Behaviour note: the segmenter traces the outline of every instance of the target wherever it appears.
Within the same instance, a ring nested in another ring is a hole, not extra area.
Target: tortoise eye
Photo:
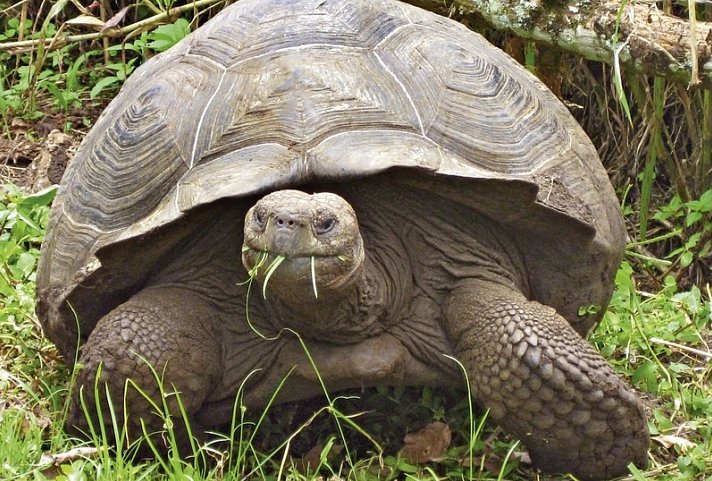
[[[255,209],[253,216],[254,221],[260,229],[263,229],[265,226],[266,217],[264,212],[260,209]]]
[[[317,234],[324,234],[332,230],[336,224],[336,219],[333,217],[328,217],[321,220],[316,224],[316,230]]]

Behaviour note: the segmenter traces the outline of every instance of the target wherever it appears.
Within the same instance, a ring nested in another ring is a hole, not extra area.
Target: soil
[[[0,184],[11,182],[29,192],[36,192],[60,181],[68,163],[74,155],[88,128],[64,130],[67,124],[82,125],[82,120],[88,118],[94,122],[101,112],[102,105],[85,110],[72,112],[53,112],[34,122],[16,118],[11,120],[9,134],[0,135]]]

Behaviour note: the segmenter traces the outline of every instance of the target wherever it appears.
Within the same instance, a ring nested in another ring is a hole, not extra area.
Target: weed
[[[54,195],[54,188],[29,196],[25,195],[18,188],[9,185],[0,188],[0,459],[14,461],[0,463],[0,479],[21,479],[32,470],[39,457],[43,440],[51,426],[53,413],[60,408],[60,395],[65,378],[52,358],[53,347],[41,334],[34,312],[35,271],[41,242],[48,217],[48,206]]]
[[[617,98],[622,108],[626,115],[628,121],[632,124],[632,117],[630,112],[630,108],[623,85],[620,63],[620,53],[626,46],[627,40],[620,44],[619,43],[620,26],[625,8],[627,4],[627,0],[622,0],[617,13],[615,30],[611,41],[613,46],[614,54],[614,84],[617,95]]]
[[[185,18],[180,18],[173,23],[159,26],[152,31],[147,33],[146,37],[148,41],[147,47],[158,53],[166,51],[185,37],[191,32],[190,23]]]
[[[707,343],[712,321],[712,296],[708,285],[706,294],[696,287],[680,292],[673,276],[666,277],[664,289],[654,295],[637,291],[631,266],[624,262],[616,275],[617,289],[602,323],[591,339],[619,371],[624,371],[636,387],[654,394],[658,403],[649,424],[654,443],[653,450],[659,453],[668,449],[685,454],[692,446],[697,452],[694,465],[712,461],[712,449],[706,441],[712,429],[712,407],[707,380],[712,372],[712,354]],[[684,471],[695,470],[694,466],[677,464],[683,480],[688,478]]]
[[[397,479],[487,479],[488,470],[495,479],[519,479],[520,464],[509,456],[518,449],[511,440],[491,434],[492,427],[477,412],[469,395],[445,396],[430,389],[380,388],[353,396],[332,396],[323,384],[326,402],[317,403],[295,426],[284,418],[290,407],[274,408],[276,397],[269,399],[264,410],[253,412],[242,403],[242,388],[235,397],[230,424],[225,433],[206,443],[191,443],[189,457],[179,457],[177,428],[187,417],[174,388],[164,389],[154,406],[166,428],[167,454],[157,448],[161,461],[143,461],[133,458],[136,440],[121,435],[125,430],[124,409],[105,408],[107,429],[94,428],[90,444],[98,448],[95,456],[75,459],[53,469],[58,479],[137,480],[180,479],[304,479],[291,466],[290,456],[301,438],[309,439],[307,447],[313,446],[315,432],[324,443],[311,473],[319,471],[362,480]],[[659,401],[649,422],[654,441],[652,470],[632,473],[637,480],[662,470],[678,479],[702,479],[704,466],[711,462],[712,409],[708,384],[710,370],[708,341],[712,316],[709,287],[680,288],[673,277],[667,276],[661,291],[651,294],[639,291],[630,264],[624,263],[617,275],[617,288],[607,314],[592,338],[601,352],[638,387],[654,393]],[[11,253],[3,258],[2,272],[11,279],[13,291],[0,314],[3,364],[0,386],[11,405],[0,412],[0,455],[9,460],[0,466],[0,476],[7,479],[42,478],[46,466],[38,461],[44,446],[55,452],[76,447],[78,443],[61,432],[65,377],[54,368],[52,347],[40,336],[32,310],[34,268],[53,190],[29,197],[11,186],[2,192],[2,252]],[[453,429],[455,442],[441,462],[426,466],[414,465],[391,453],[400,440],[397,434],[421,419],[445,419]],[[693,212],[706,210],[707,196],[699,203],[674,205],[664,213],[681,221],[691,216],[690,224],[696,227],[707,221]],[[348,468],[328,456],[330,446],[344,445]],[[105,449],[112,435],[121,442],[115,450]],[[107,397],[98,383],[90,397]],[[504,462],[490,463],[492,449]],[[147,427],[141,438],[155,439]],[[676,459],[672,465],[662,460]]]
[[[191,32],[190,22],[180,16],[172,23],[164,24],[166,18],[193,9],[183,6],[171,11],[171,2],[161,2],[155,5],[148,0],[142,0],[138,5],[151,6],[147,9],[136,8],[137,15],[141,17],[143,11],[159,13],[154,20],[142,19],[131,32],[141,32],[132,39],[113,45],[107,43],[100,48],[96,45],[83,45],[80,52],[79,42],[87,36],[66,37],[64,32],[79,25],[106,25],[74,1],[73,6],[80,9],[81,15],[63,22],[67,14],[68,1],[60,1],[53,4],[46,16],[30,20],[20,13],[19,18],[10,18],[0,25],[0,112],[3,129],[7,137],[12,135],[10,127],[13,118],[17,117],[34,121],[46,115],[46,105],[65,113],[81,110],[104,94],[113,95],[138,65],[155,53],[164,52]],[[3,47],[19,49],[22,53],[9,54]],[[207,0],[208,6],[218,0]],[[27,12],[24,5],[19,11]]]
[[[653,84],[653,91],[654,113],[651,120],[652,124],[650,136],[651,140],[649,146],[644,169],[642,175],[640,193],[640,207],[639,232],[641,240],[645,240],[647,236],[648,220],[653,183],[655,176],[655,170],[658,157],[661,152],[663,145],[662,135],[664,106],[665,102],[665,80],[660,77],[655,77]]]
[[[44,343],[37,343],[34,334],[38,327],[34,320],[34,305],[35,271],[49,211],[48,206],[54,196],[54,188],[27,197],[13,185],[0,190],[0,292],[2,299],[0,314],[0,336],[3,356],[22,355],[28,355],[27,367],[37,366],[38,362],[31,353],[36,349],[43,350]]]
[[[253,281],[270,256],[269,252],[260,252],[256,263],[248,273],[248,278],[239,285],[248,285],[248,289],[247,298],[249,299],[250,288]],[[274,257],[266,268],[265,277],[262,284],[262,291],[263,299],[267,299],[266,291],[269,280],[281,264],[286,260],[285,256],[279,255]],[[313,291],[315,299],[318,299],[318,293],[316,271],[316,256],[310,256],[310,273]],[[250,251],[249,247],[243,245],[242,252]],[[339,260],[344,260],[340,255]]]
[[[478,424],[476,421],[474,405],[472,398],[471,385],[467,370],[463,364],[457,359],[450,356],[446,356],[458,365],[463,374],[467,392],[467,396],[469,420],[468,457],[469,479],[474,479],[474,455],[475,447],[481,438],[481,434],[490,410],[486,410]],[[507,465],[506,461],[510,456],[516,444],[509,451],[505,460],[501,467],[500,476],[502,476]]]
[[[679,196],[674,196],[672,200],[653,215],[653,219],[662,222],[672,222],[677,228],[673,231],[680,241],[678,246],[673,249],[668,253],[667,258],[676,260],[683,268],[691,265],[695,259],[702,259],[708,257],[712,252],[712,188],[703,193],[699,199],[683,202]]]

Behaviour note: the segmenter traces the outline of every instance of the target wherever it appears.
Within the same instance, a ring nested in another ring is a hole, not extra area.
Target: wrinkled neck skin
[[[266,291],[266,299],[259,298],[265,305],[274,329],[289,328],[306,338],[342,344],[354,343],[381,333],[393,322],[395,311],[402,307],[404,295],[401,291],[396,289],[380,262],[365,256],[363,262],[340,281],[327,284],[317,283],[317,296],[315,297],[311,276],[302,279],[298,282],[293,280],[273,279],[279,275],[279,270],[270,278]],[[284,289],[276,284],[290,281],[290,289]],[[276,287],[270,290],[274,281]]]

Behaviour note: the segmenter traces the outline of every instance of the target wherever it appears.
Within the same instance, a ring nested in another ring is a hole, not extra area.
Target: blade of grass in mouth
[[[311,256],[311,275],[313,291],[315,296],[315,299],[318,299],[318,295],[316,279],[315,268],[316,259],[315,256]]]
[[[263,287],[262,291],[263,295],[263,299],[266,299],[266,290],[269,280],[274,273],[281,264],[287,257],[280,255],[275,257],[268,267],[265,278],[263,282]]]

